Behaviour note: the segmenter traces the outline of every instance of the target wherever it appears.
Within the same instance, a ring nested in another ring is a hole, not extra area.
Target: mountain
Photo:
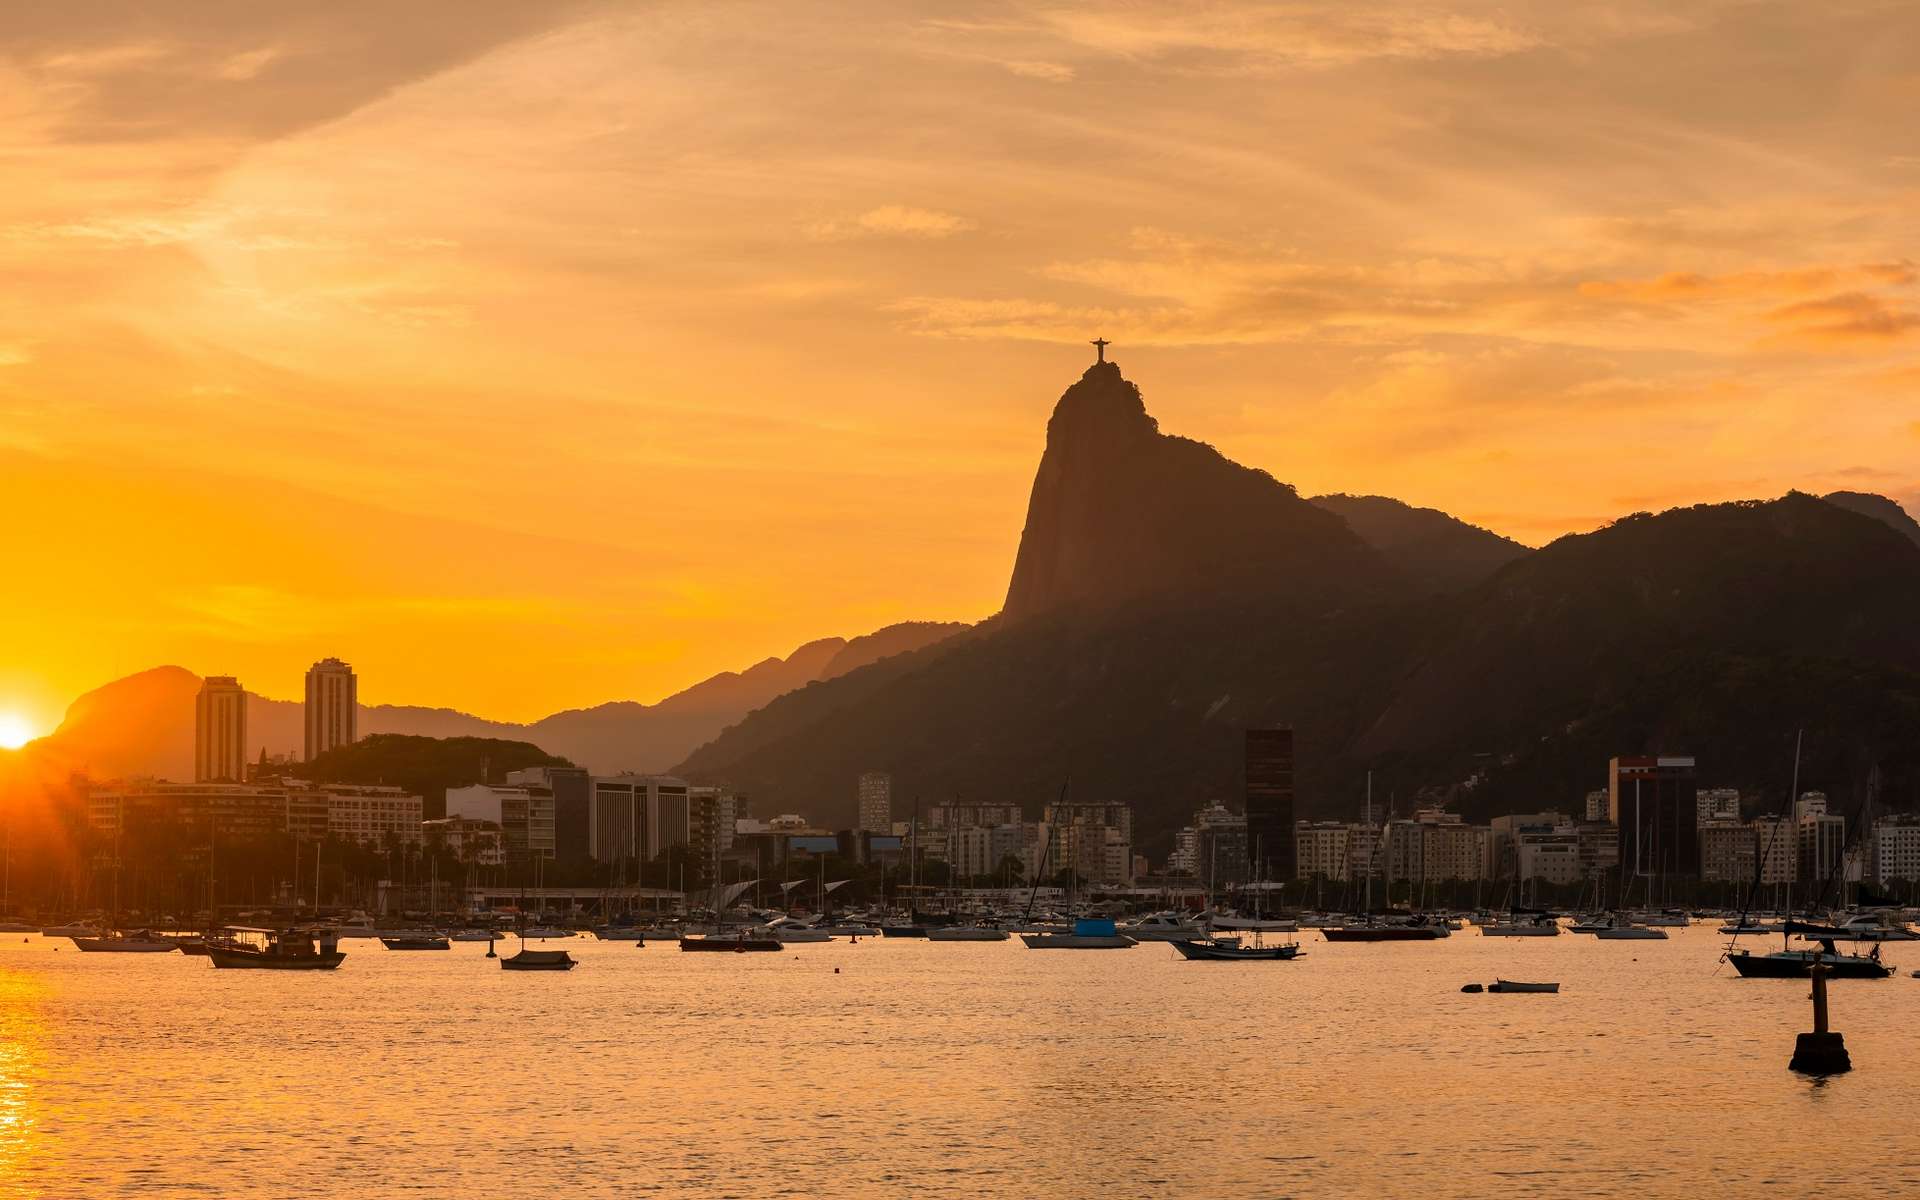
[[[423,798],[424,815],[431,820],[445,815],[446,789],[489,779],[498,781],[511,771],[534,766],[571,766],[569,760],[548,754],[528,742],[472,737],[442,737],[375,734],[325,752],[298,768],[302,778],[325,782],[398,785]]]
[[[1002,616],[1011,621],[1064,609],[1096,614],[1153,604],[1183,606],[1193,593],[1260,594],[1282,589],[1328,595],[1353,595],[1386,580],[1385,562],[1338,516],[1315,507],[1266,473],[1235,464],[1204,443],[1162,434],[1136,389],[1112,362],[1100,362],[1063,394],[1052,415]]]
[[[1897,502],[1887,497],[1876,494],[1845,491],[1835,491],[1823,497],[1826,502],[1878,520],[1914,543],[1920,546],[1920,524]]]
[[[785,658],[769,658],[743,671],[721,673],[653,705],[622,701],[558,713],[529,724],[490,721],[451,709],[388,705],[361,706],[359,721],[362,738],[386,734],[439,738],[478,738],[528,743],[597,771],[662,771],[723,729],[780,694],[949,637],[966,628],[958,623],[908,622],[853,639],[829,638],[806,644]],[[114,681],[75,700],[57,731],[33,743],[36,755],[65,769],[84,770],[97,778],[143,775],[182,780],[192,778],[195,700],[202,678],[184,668],[168,665]],[[298,758],[303,752],[302,704],[248,694],[249,759],[264,752]]]
[[[1342,518],[1354,532],[1386,560],[1423,587],[1442,592],[1460,591],[1479,583],[1509,563],[1529,553],[1528,547],[1435,509],[1415,507],[1389,497],[1331,494],[1314,497],[1310,503]]]
[[[1417,801],[1448,801],[1470,816],[1578,805],[1615,753],[1694,753],[1706,784],[1783,792],[1780,740],[1802,725],[1814,736],[1803,785],[1844,789],[1880,763],[1889,801],[1920,808],[1920,567],[1920,550],[1884,523],[1804,495],[1635,516],[1533,551],[1397,502],[1335,497],[1316,509],[1285,485],[1157,430],[1136,390],[1105,364],[1068,389],[1055,411],[1003,613],[966,633],[779,697],[690,756],[678,769],[837,825],[851,819],[858,773],[889,769],[903,797],[994,796],[1038,810],[1069,777],[1074,793],[1133,803],[1137,842],[1156,851],[1200,803],[1239,800],[1242,730],[1279,721],[1294,725],[1301,815],[1356,814],[1365,772],[1376,769],[1376,797],[1403,814]]]

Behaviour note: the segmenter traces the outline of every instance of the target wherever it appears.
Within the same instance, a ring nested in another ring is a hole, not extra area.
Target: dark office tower
[[[1266,729],[1247,729],[1245,736],[1245,800],[1246,834],[1250,868],[1257,879],[1290,884],[1297,875],[1297,855],[1294,810],[1294,740],[1291,726]]]
[[[1656,877],[1699,876],[1700,870],[1695,759],[1683,756],[1621,757],[1609,761],[1608,816],[1616,824],[1620,874],[1623,887],[1641,878],[1640,888],[1653,889]]]
[[[586,862],[591,858],[590,829],[591,784],[586,768],[556,768],[548,768],[548,777],[554,796],[555,856],[558,861],[566,863]]]

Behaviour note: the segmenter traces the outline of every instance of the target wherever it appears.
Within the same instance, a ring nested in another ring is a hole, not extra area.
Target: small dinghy
[[[1497,981],[1486,988],[1489,993],[1547,993],[1558,994],[1559,982],[1525,982],[1502,980]]]

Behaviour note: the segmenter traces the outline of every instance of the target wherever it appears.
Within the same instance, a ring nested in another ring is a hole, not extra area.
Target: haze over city
[[[713,673],[904,619],[977,621],[999,609],[1046,411],[1096,335],[1109,337],[1165,424],[1302,489],[1395,495],[1535,545],[1642,508],[1843,488],[1916,496],[1915,205],[1920,159],[1908,125],[1915,14],[1896,5],[1493,5],[853,6],[828,23],[797,7],[465,4],[452,22],[428,8],[199,6],[190,22],[141,6],[19,6],[3,17],[10,187],[0,201],[0,491],[13,567],[0,594],[0,712],[37,735],[86,688],[161,662],[233,674],[288,700],[307,662],[345,649],[368,675],[367,701],[445,705],[511,721],[613,699],[654,700]]]
[[[1920,276],[1920,5],[1884,0],[1226,0],[246,2],[0,5],[0,853],[0,1196],[1077,1197],[1920,1195],[1911,1128],[1920,1089]]]

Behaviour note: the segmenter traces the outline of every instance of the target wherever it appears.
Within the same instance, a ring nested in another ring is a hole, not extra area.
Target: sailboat
[[[159,936],[148,930],[127,930],[116,925],[92,936],[68,935],[71,942],[82,952],[139,953],[167,953],[179,950],[179,941]],[[113,909],[116,919],[119,913],[120,835],[116,829],[114,844],[114,876]]]
[[[1387,923],[1371,912],[1371,889],[1374,859],[1379,853],[1384,837],[1384,832],[1375,835],[1375,841],[1368,853],[1363,892],[1363,915],[1358,922],[1323,926],[1320,932],[1327,942],[1378,942],[1429,941],[1449,936],[1450,930],[1443,924],[1429,921],[1423,916],[1399,923]],[[1365,826],[1371,833],[1371,796],[1372,774],[1370,770],[1367,775]]]
[[[1226,935],[1172,940],[1171,944],[1182,957],[1191,961],[1289,961],[1299,956],[1300,948],[1296,942],[1279,943],[1271,946],[1264,945],[1262,929],[1262,902],[1264,891],[1256,872],[1255,888],[1255,910],[1252,925],[1252,945],[1247,945],[1237,936]],[[1264,857],[1256,840],[1255,862],[1264,865]]]

